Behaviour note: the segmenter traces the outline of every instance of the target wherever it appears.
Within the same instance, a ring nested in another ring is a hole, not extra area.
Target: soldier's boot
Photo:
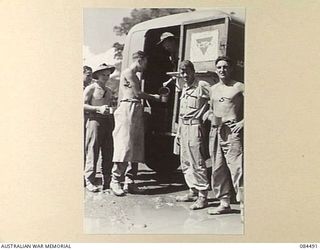
[[[202,209],[208,206],[208,202],[206,197],[202,196],[199,196],[197,200],[190,206],[190,209],[193,210]]]
[[[86,188],[85,186],[86,190],[87,190],[91,192],[99,192],[100,191],[99,187],[96,186],[89,182],[87,182],[86,184]]]
[[[110,185],[110,187],[113,193],[117,196],[123,196],[125,194],[122,188],[121,187],[120,183],[111,182]]]
[[[176,201],[179,202],[192,202],[197,200],[198,196],[198,192],[194,190],[190,189],[188,194],[183,195],[179,196],[176,197]]]
[[[230,205],[230,198],[222,198],[220,201],[220,205],[217,207],[213,208],[209,208],[207,212],[211,215],[217,215],[230,213],[232,211]]]

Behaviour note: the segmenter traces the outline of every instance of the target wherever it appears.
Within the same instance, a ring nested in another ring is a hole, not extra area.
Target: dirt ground
[[[241,220],[239,204],[232,204],[232,213],[223,215],[211,215],[207,214],[207,208],[193,211],[188,208],[193,203],[185,202],[176,202],[174,197],[189,192],[184,180],[183,175],[179,169],[169,176],[164,177],[158,175],[153,171],[144,165],[139,165],[139,170],[136,182],[140,188],[144,190],[143,194],[136,195],[128,194],[123,197],[117,197],[109,190],[97,193],[85,192],[84,207],[85,205],[84,232],[90,234],[243,234],[243,224]],[[209,193],[209,207],[218,206],[219,202],[213,199],[210,191]]]

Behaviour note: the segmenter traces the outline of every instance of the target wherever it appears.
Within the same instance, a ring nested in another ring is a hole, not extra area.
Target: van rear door
[[[236,64],[234,79],[243,82],[244,46],[244,24],[234,20],[228,15],[218,17],[215,17],[197,20],[193,20],[189,22],[184,22],[181,27],[181,34],[182,34],[180,42],[181,46],[181,54],[183,59],[192,61],[198,74],[204,73],[210,71],[215,71],[215,61],[218,56],[229,56]]]
[[[227,44],[228,30],[229,21],[228,17],[215,17],[212,19],[208,19],[194,20],[190,22],[186,22],[182,24],[181,29],[181,49],[182,49],[181,53],[183,60],[188,60],[192,61],[194,65],[197,72],[212,71],[214,70],[213,66],[214,62],[217,57],[222,55],[226,55]]]

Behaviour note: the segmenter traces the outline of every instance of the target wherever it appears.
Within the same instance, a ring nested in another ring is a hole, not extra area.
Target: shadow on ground
[[[149,195],[166,194],[180,191],[187,190],[188,188],[184,180],[183,174],[181,170],[177,170],[173,172],[168,175],[163,175],[155,172],[151,170],[140,170],[136,179],[136,184],[141,188],[145,189],[144,195]]]

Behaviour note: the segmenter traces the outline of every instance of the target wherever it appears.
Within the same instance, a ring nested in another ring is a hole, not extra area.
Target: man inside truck
[[[145,163],[144,147],[144,136],[145,132],[144,130],[143,107],[141,103],[141,99],[146,99],[160,101],[160,96],[156,94],[152,95],[141,91],[141,83],[137,75],[138,72],[142,72],[146,69],[147,61],[146,53],[139,51],[132,54],[133,63],[121,74],[119,89],[122,93],[122,99],[118,108],[114,113],[115,123],[115,127],[113,132],[114,146],[114,150],[113,159],[114,165],[112,169],[112,177],[110,187],[114,194],[118,196],[124,195],[125,193],[120,184],[123,178],[129,163],[133,172],[137,172],[138,163]],[[125,180],[124,189],[127,189],[129,193],[135,193],[137,188],[134,182],[134,178],[136,174],[130,175],[127,172],[126,177],[132,177]]]
[[[208,109],[209,91],[201,81],[195,77],[195,71],[193,63],[188,60],[186,60],[180,63],[180,74],[185,84],[182,91],[180,103],[179,126],[176,137],[177,141],[180,145],[180,157],[181,167],[187,184],[189,188],[189,192],[185,195],[176,197],[176,202],[187,202],[196,201],[190,207],[191,210],[201,209],[207,207],[208,204],[207,197],[209,186],[207,175],[207,168],[205,163],[206,157],[204,150],[204,125],[202,117]]]
[[[160,37],[160,41],[157,44],[162,46],[168,53],[169,55],[169,59],[172,65],[171,67],[173,72],[174,71],[177,69],[178,61],[179,47],[178,42],[174,35],[172,33],[168,32],[163,32]]]
[[[227,57],[218,57],[215,62],[216,68],[216,72],[219,77],[219,82],[211,88],[210,104],[211,109],[205,114],[211,122],[210,141],[210,153],[213,166],[212,181],[212,189],[214,194],[220,201],[219,207],[207,209],[209,214],[223,214],[231,212],[230,204],[230,200],[234,191],[236,192],[236,199],[243,205],[243,152],[243,128],[244,124],[243,115],[243,106],[244,84],[231,79],[232,65],[232,61]]]

